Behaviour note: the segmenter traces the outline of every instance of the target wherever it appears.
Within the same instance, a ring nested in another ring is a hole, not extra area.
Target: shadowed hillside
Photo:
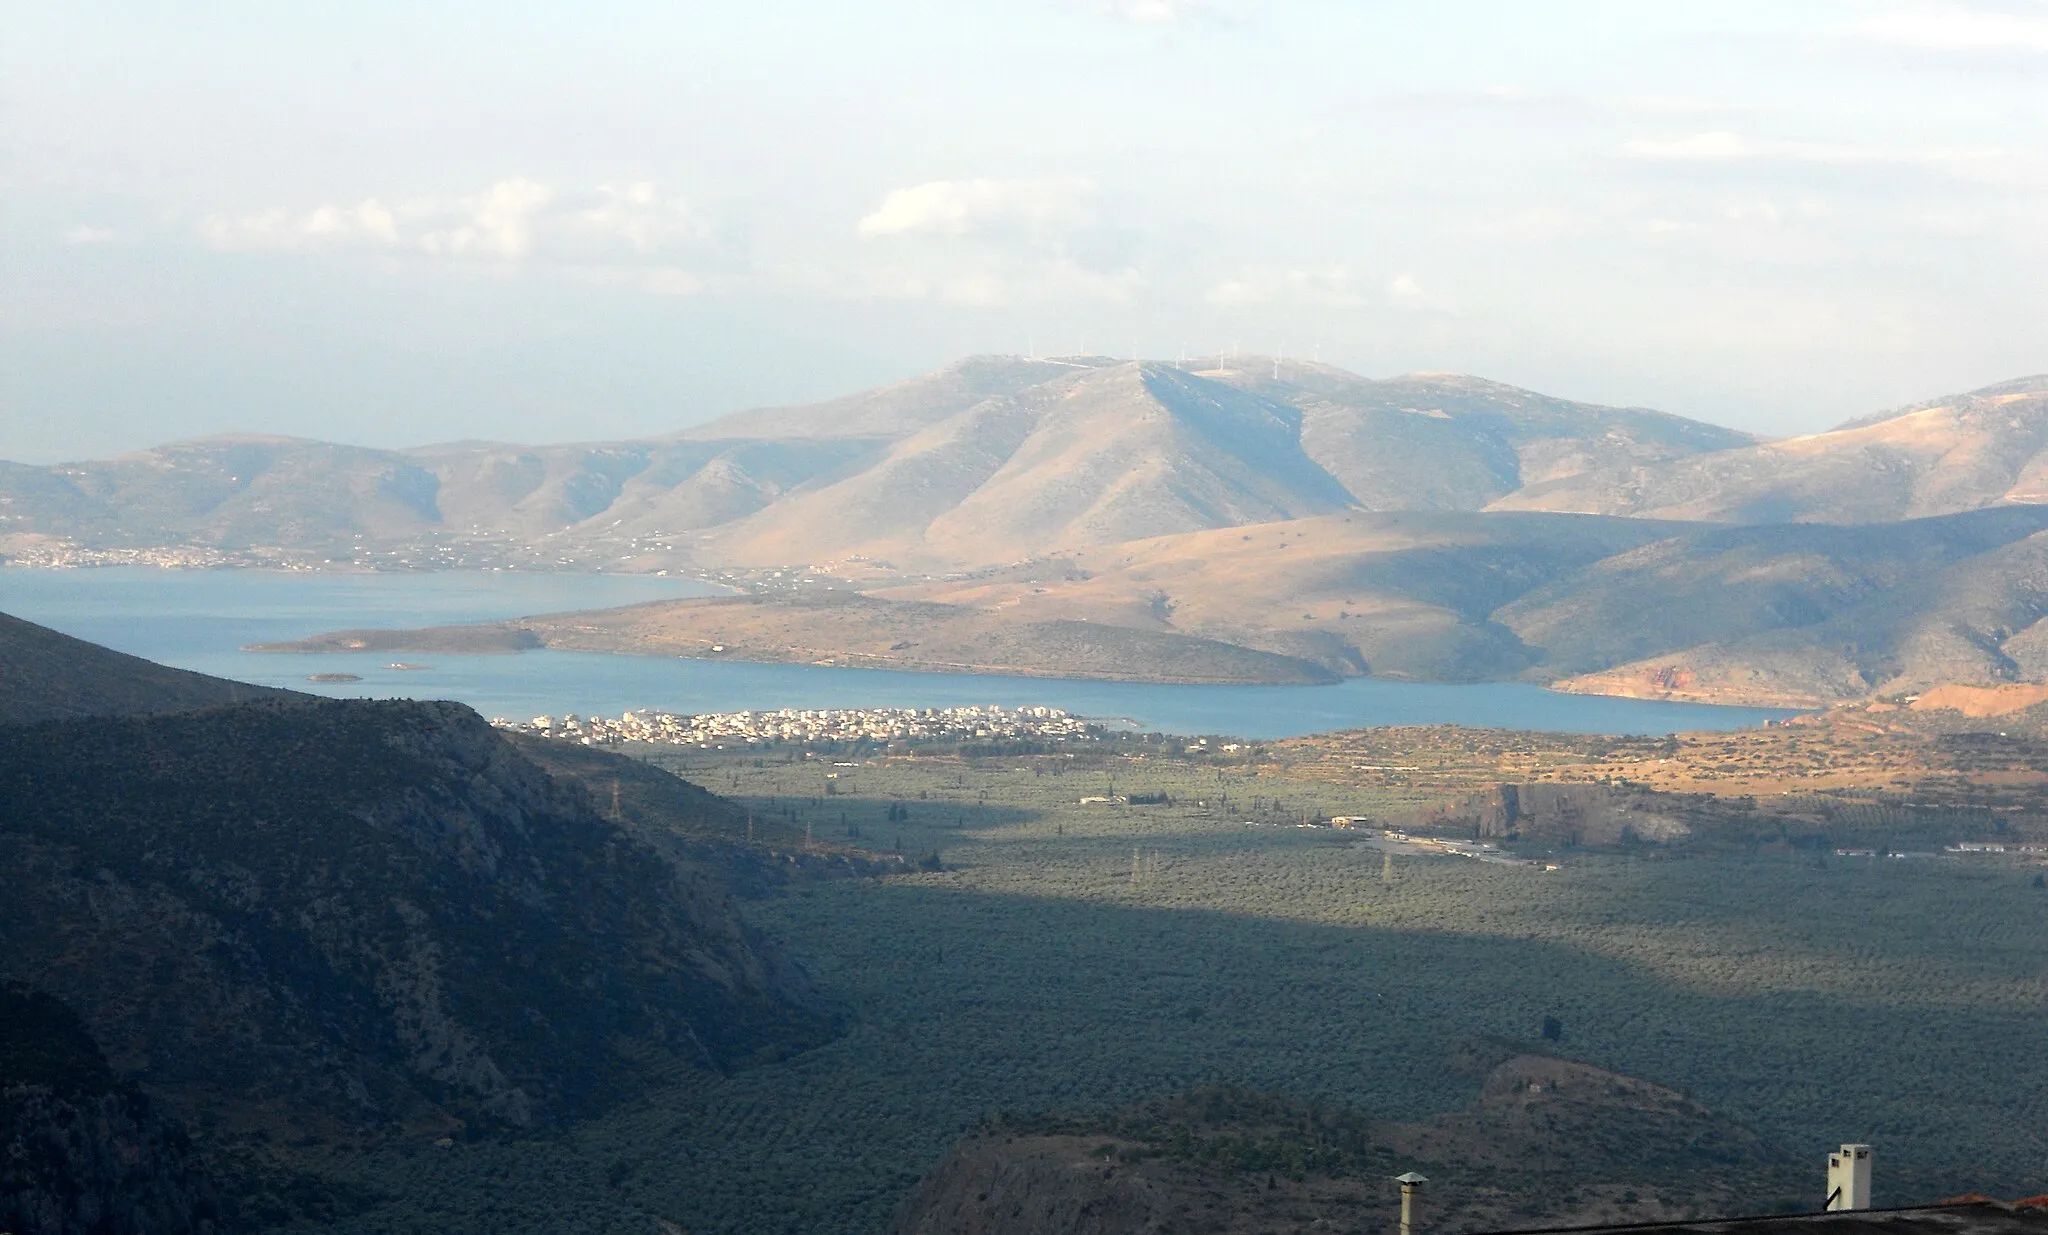
[[[0,613],[0,724],[16,724],[62,718],[176,711],[256,699],[293,697],[291,692],[246,684],[163,666],[100,646]]]
[[[188,1133],[174,1121],[161,1117],[148,1098],[113,1074],[100,1050],[71,1009],[47,994],[0,982],[0,1229],[32,1235],[212,1235],[235,1226],[223,1220],[218,1187],[200,1166]]]
[[[163,718],[48,723],[25,731],[0,754],[5,843],[17,881],[5,909],[11,976],[48,987],[78,1007],[117,1062],[160,1084],[207,1082],[226,1069],[286,1099],[357,1117],[392,1120],[435,1108],[517,1124],[613,1099],[650,1066],[727,1066],[807,1040],[821,1027],[786,1002],[797,991],[724,911],[715,887],[680,885],[672,868],[541,771],[466,707],[366,700],[251,704]],[[140,911],[128,922],[85,919],[66,893],[80,863],[112,874]],[[138,1000],[159,1005],[149,1025],[126,1021],[122,1011]],[[206,938],[225,945],[178,950]]]
[[[646,1089],[701,1070],[727,1071],[810,1047],[835,1031],[795,970],[756,942],[732,910],[727,874],[715,857],[680,862],[667,821],[716,803],[706,795],[671,795],[617,823],[602,817],[582,789],[553,778],[467,708],[447,703],[285,700],[148,718],[65,721],[18,728],[0,748],[0,856],[11,876],[0,906],[0,976],[49,992],[74,1008],[115,1069],[180,1116],[204,1123],[267,1173],[318,1170],[319,1158],[260,1148],[280,1128],[310,1145],[531,1126],[599,1111]]]
[[[1775,1195],[1796,1195],[1805,1173],[1783,1151],[1677,1092],[1587,1065],[1475,1042],[1463,1051],[1488,1070],[1478,1096],[1467,1109],[1412,1125],[1375,1120],[1360,1112],[1215,1086],[1102,1114],[991,1121],[967,1135],[929,1174],[897,1215],[897,1235],[1027,1235],[1056,1230],[1084,1235],[1200,1229],[1241,1235],[1315,1228],[1385,1231],[1399,1219],[1398,1195],[1390,1177],[1412,1169],[1429,1177],[1424,1213],[1430,1229],[1458,1232],[1668,1219],[1755,1209]]]

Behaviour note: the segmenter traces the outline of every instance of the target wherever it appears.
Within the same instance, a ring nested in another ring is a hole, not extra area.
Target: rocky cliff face
[[[12,877],[0,905],[0,974],[55,993],[76,1009],[120,1076],[227,1135],[269,1126],[341,1138],[381,1128],[517,1127],[594,1110],[685,1068],[724,1069],[804,1048],[832,1032],[831,1018],[809,1005],[799,977],[750,938],[713,871],[681,865],[627,826],[602,818],[581,790],[551,777],[466,708],[446,703],[312,701],[253,704],[164,717],[60,722],[9,729],[0,745],[0,862]]]

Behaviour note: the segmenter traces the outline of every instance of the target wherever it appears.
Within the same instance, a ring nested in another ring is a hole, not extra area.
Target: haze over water
[[[247,571],[184,571],[118,567],[83,570],[0,569],[0,609],[92,641],[175,666],[241,680],[333,696],[455,698],[490,716],[616,713],[640,707],[686,712],[863,706],[1042,705],[1168,732],[1224,734],[1265,739],[1362,726],[1448,723],[1557,731],[1644,734],[1750,727],[1789,712],[1562,694],[1519,683],[1443,684],[1356,679],[1332,686],[1199,686],[944,674],[544,651],[513,655],[413,656],[428,669],[393,670],[389,655],[327,656],[245,653],[241,646],[350,627],[449,624],[715,592],[708,584],[677,578],[501,573],[302,573]],[[359,683],[311,683],[314,673],[354,673]]]

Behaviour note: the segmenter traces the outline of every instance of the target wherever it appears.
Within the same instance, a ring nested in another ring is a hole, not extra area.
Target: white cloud
[[[1210,5],[1193,0],[1123,0],[1106,6],[1111,15],[1129,21],[1146,24],[1173,24],[1198,16],[1208,15],[1213,11]]]
[[[1084,178],[978,179],[933,181],[894,190],[857,223],[857,233],[871,244],[839,273],[823,278],[836,294],[881,299],[935,299],[976,306],[1064,300],[1123,301],[1143,282],[1118,234],[1098,228],[1091,209],[1095,186]]]
[[[521,178],[497,183],[482,194],[445,208],[430,208],[419,212],[423,224],[414,241],[421,251],[434,256],[519,260],[532,255],[536,228],[556,196],[548,186]]]
[[[1623,153],[1635,158],[1662,160],[1730,160],[1754,157],[1757,147],[1733,132],[1709,132],[1676,139],[1663,140],[1645,139],[1629,141],[1622,146]]]
[[[1100,19],[1122,23],[1159,27],[1168,27],[1200,20],[1235,21],[1235,15],[1223,12],[1224,8],[1238,8],[1236,0],[1056,0],[1068,8],[1085,11]]]
[[[1814,142],[1748,138],[1730,131],[1711,131],[1670,139],[1638,139],[1623,143],[1619,152],[1629,158],[1648,161],[1711,163],[1765,162],[1847,165],[1875,165],[1892,164],[1959,171],[1972,165],[1985,168],[2004,157],[2001,151],[1988,148],[1943,147],[1915,149],[1889,149]]]
[[[858,231],[864,236],[919,234],[963,235],[999,231],[1041,232],[1071,230],[1090,222],[1089,203],[1094,191],[1091,182],[1076,178],[1005,180],[983,179],[933,181],[890,191],[873,211],[858,221]]]
[[[667,291],[681,287],[673,257],[704,240],[708,230],[682,198],[665,198],[650,184],[636,183],[568,194],[532,180],[512,177],[469,196],[418,198],[392,205],[371,197],[351,206],[325,205],[298,212],[277,209],[251,214],[210,216],[199,223],[199,235],[214,248],[240,251],[367,252],[503,265],[537,263],[568,267],[650,268]]]
[[[1375,293],[1370,282],[1363,282],[1344,266],[1312,270],[1253,265],[1209,288],[1204,299],[1217,306],[1285,305],[1329,309],[1358,309],[1381,303],[1405,306],[1436,305],[1422,284],[1413,274],[1399,271],[1386,280],[1381,293]]]
[[[59,236],[64,245],[78,247],[101,246],[120,243],[123,238],[120,233],[112,229],[83,224],[78,224],[65,229]]]
[[[1224,306],[1279,303],[1340,307],[1356,306],[1365,303],[1366,297],[1357,289],[1350,273],[1342,267],[1314,270],[1251,266],[1209,288],[1205,298],[1209,303]]]
[[[1853,33],[1868,40],[1899,46],[1949,52],[2048,52],[2048,14],[1947,5],[1900,8],[1865,19],[1853,26]]]
[[[1145,284],[1144,276],[1133,267],[1097,271],[1064,256],[977,250],[946,255],[924,254],[877,264],[785,269],[777,272],[780,283],[816,294],[855,300],[930,300],[970,306],[1064,303],[1128,303]]]

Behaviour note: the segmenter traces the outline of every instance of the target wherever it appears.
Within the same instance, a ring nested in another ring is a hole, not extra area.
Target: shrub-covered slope
[[[15,729],[0,747],[0,858],[12,879],[0,906],[0,975],[48,989],[76,1008],[119,1072],[228,1127],[286,1119],[294,1127],[517,1125],[593,1110],[680,1069],[729,1067],[810,1045],[829,1033],[829,1019],[804,1005],[801,984],[745,933],[716,880],[677,865],[547,774],[465,707],[407,702],[312,701],[251,704],[167,717],[59,722]]]
[[[0,724],[14,724],[72,717],[115,715],[184,710],[255,699],[290,697],[290,692],[236,682],[168,667],[67,636],[48,628],[0,613]]]
[[[1308,1229],[1387,1230],[1399,1214],[1392,1175],[1417,1169],[1428,1176],[1424,1213],[1432,1230],[1473,1231],[1668,1219],[1731,1211],[1804,1182],[1785,1152],[1678,1092],[1594,1067],[1480,1041],[1460,1047],[1461,1062],[1487,1071],[1479,1096],[1467,1109],[1411,1124],[1380,1121],[1356,1111],[1215,1085],[1105,1113],[990,1121],[963,1138],[907,1199],[895,1222],[898,1235],[1166,1232],[1199,1229],[1243,1235]]]
[[[188,1134],[175,1122],[162,1118],[145,1095],[116,1078],[99,1049],[71,1009],[52,996],[10,983],[0,983],[0,1230],[35,1235],[189,1235],[224,1230],[215,1185],[199,1165]]]

